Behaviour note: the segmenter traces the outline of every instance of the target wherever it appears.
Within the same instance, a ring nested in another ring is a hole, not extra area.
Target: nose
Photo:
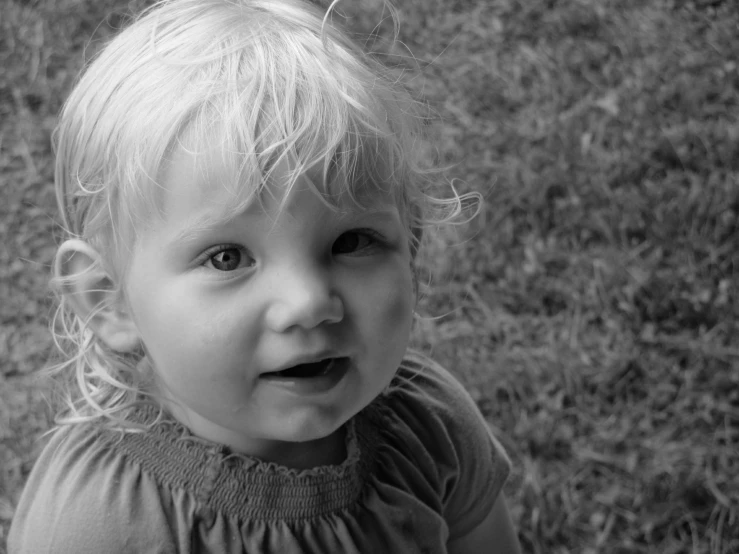
[[[276,332],[285,332],[293,328],[311,329],[325,323],[336,323],[342,320],[344,316],[344,306],[340,297],[333,291],[326,272],[320,268],[292,267],[276,275],[273,282],[274,292],[274,300],[270,305],[266,313],[266,320],[267,326]]]

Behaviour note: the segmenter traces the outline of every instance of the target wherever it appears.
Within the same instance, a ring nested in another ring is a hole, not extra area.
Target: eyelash
[[[351,229],[341,233],[334,243],[334,244],[342,237],[347,234],[354,234],[361,235],[370,240],[370,244],[350,253],[344,253],[344,255],[352,255],[356,253],[360,253],[368,249],[373,249],[384,244],[385,239],[382,234],[373,229],[367,228],[361,228],[357,229]]]
[[[369,228],[361,228],[357,229],[353,229],[346,232],[351,232],[364,234],[375,241],[380,242],[384,241],[385,237],[379,232],[373,229]]]

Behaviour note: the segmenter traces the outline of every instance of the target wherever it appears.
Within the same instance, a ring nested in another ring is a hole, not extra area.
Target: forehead
[[[286,158],[278,161],[266,172],[250,167],[245,155],[230,152],[217,142],[198,141],[194,144],[180,143],[170,152],[160,178],[162,214],[165,218],[195,211],[202,213],[204,218],[213,223],[232,219],[238,215],[251,213],[288,214],[300,208],[299,194],[310,190],[319,197],[326,206],[340,217],[398,206],[389,179],[380,183],[361,178],[347,179],[342,175],[330,177],[330,163],[318,163],[302,172]]]

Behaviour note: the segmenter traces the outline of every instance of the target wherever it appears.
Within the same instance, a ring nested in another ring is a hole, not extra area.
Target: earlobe
[[[64,242],[57,251],[54,269],[55,277],[64,298],[68,300],[78,317],[87,323],[90,329],[112,350],[123,353],[130,353],[140,348],[141,343],[137,328],[131,316],[120,300],[115,283],[104,267],[99,253],[87,243],[78,239],[72,239]]]

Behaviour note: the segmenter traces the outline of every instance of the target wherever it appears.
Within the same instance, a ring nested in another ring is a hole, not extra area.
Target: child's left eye
[[[369,230],[353,230],[341,234],[332,245],[332,254],[352,254],[364,251],[377,245],[379,238],[376,232]]]

